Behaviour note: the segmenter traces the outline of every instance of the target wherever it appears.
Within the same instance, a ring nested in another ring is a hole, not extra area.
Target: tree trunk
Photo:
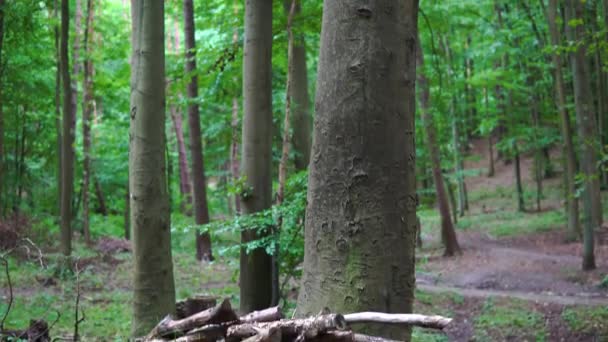
[[[288,36],[288,73],[286,83],[285,114],[284,119],[282,141],[282,150],[278,173],[278,187],[276,199],[277,206],[281,206],[284,201],[284,197],[287,174],[287,168],[289,160],[290,140],[291,142],[290,132],[290,128],[292,97],[291,92],[293,72],[294,42],[294,38],[292,29],[293,19],[296,7],[296,0],[290,0],[288,7],[288,14],[286,31]],[[280,298],[279,278],[280,266],[280,249],[279,240],[282,227],[283,218],[280,212],[275,229],[274,236],[275,244],[273,252],[272,279],[272,296],[271,305],[274,306],[278,305]]]
[[[445,247],[444,256],[451,256],[461,253],[456,234],[450,215],[450,210],[442,173],[441,172],[440,153],[437,141],[435,128],[432,115],[430,112],[430,93],[428,81],[424,73],[424,60],[423,51],[420,44],[420,40],[418,37],[416,54],[418,71],[418,75],[417,79],[419,90],[419,101],[422,114],[422,119],[431,161],[432,171],[437,196],[437,200],[441,219],[441,231],[442,241]]]
[[[541,212],[542,186],[542,182],[544,173],[543,170],[543,149],[539,147],[535,150],[534,157],[535,166],[534,171],[536,187],[536,206],[537,212]],[[533,124],[535,129],[534,134],[534,140],[538,145],[539,139],[539,132],[541,124],[540,119],[539,100],[536,94],[532,94],[531,97],[531,111]],[[533,82],[529,82],[530,89],[534,88],[533,87]]]
[[[585,25],[578,25],[573,31],[575,39],[578,43],[578,49],[573,53],[572,64],[575,98],[575,103],[578,131],[580,141],[581,169],[584,176],[583,206],[584,210],[583,251],[583,270],[595,269],[594,244],[594,232],[601,226],[601,205],[600,190],[597,166],[597,151],[598,140],[595,116],[593,109],[590,74],[586,57],[587,47],[585,41]],[[567,0],[572,17],[568,19],[583,18],[584,11],[583,4],[577,0]]]
[[[182,116],[176,105],[171,105],[170,112],[176,136],[178,151],[178,160],[180,184],[180,193],[182,196],[182,200],[180,206],[182,212],[189,216],[192,214],[191,208],[189,208],[192,204],[191,186],[190,179],[190,174],[188,168],[187,152],[184,137]]]
[[[460,119],[456,107],[456,98],[453,94],[450,103],[450,113],[452,129],[453,147],[455,172],[458,189],[458,212],[461,217],[465,215],[467,203],[465,185],[463,173],[464,170],[462,158],[460,123]],[[454,77],[454,71],[452,67],[452,54],[447,37],[444,37],[443,41],[443,45],[446,53],[447,59],[449,78]],[[451,80],[447,82],[451,84]]]
[[[5,167],[4,162],[4,123],[3,100],[2,94],[3,84],[3,74],[1,66],[3,65],[2,54],[4,35],[4,12],[5,0],[0,0],[0,203],[2,198],[3,192],[2,193],[4,179],[3,172]],[[3,212],[0,211],[0,218],[4,217],[3,216]]]
[[[190,141],[193,187],[193,201],[195,221],[196,225],[201,225],[209,223],[209,215],[206,192],[206,185],[203,152],[198,101],[198,78],[196,74],[196,54],[194,17],[192,0],[184,0],[183,5],[186,54],[186,63],[185,70],[190,80],[187,86],[188,106],[188,118],[190,133]],[[208,232],[201,233],[197,228],[196,233],[196,256],[197,260],[212,261],[213,259],[210,236]]]
[[[416,214],[414,114],[415,110],[415,60],[418,0],[378,0],[361,5],[356,1],[325,0],[324,4],[317,90],[312,158],[309,170],[308,205],[306,214],[305,249],[302,284],[298,300],[298,316],[314,315],[326,306],[337,312],[377,311],[406,313],[412,310],[413,291],[415,286],[414,269]],[[402,327],[398,329],[365,325],[361,331],[378,335],[385,335],[409,342],[411,329]]]
[[[559,112],[562,138],[564,142],[563,151],[566,165],[565,174],[566,180],[565,184],[566,190],[566,201],[568,221],[568,230],[571,240],[581,236],[581,231],[579,223],[579,218],[578,199],[575,195],[576,191],[575,177],[577,170],[575,153],[572,136],[572,131],[569,112],[567,107],[566,94],[562,70],[562,59],[560,54],[556,52],[552,56],[553,63],[555,70],[555,84],[556,104]],[[548,10],[548,22],[552,45],[556,46],[561,43],[560,32],[556,23],[556,19],[558,12],[558,0],[550,0]]]
[[[170,219],[165,158],[165,61],[164,38],[164,1],[132,0],[132,41],[131,108],[129,168],[131,219],[133,238],[134,267],[133,284],[134,291],[133,304],[132,333],[135,338],[148,333],[166,314],[173,314],[175,310],[175,296],[171,247]]]
[[[233,184],[237,182],[239,178],[239,114],[238,99],[235,95],[232,100],[232,113],[231,122],[232,134],[230,154],[231,172]],[[240,194],[234,194],[235,214],[239,215],[241,211]],[[238,49],[239,29],[234,27],[233,32],[233,47],[235,51]],[[234,16],[238,18],[238,2],[235,0],[234,5]],[[232,81],[237,84],[237,79],[235,76]]]
[[[293,136],[292,141],[295,152],[295,166],[296,170],[305,170],[308,166],[310,157],[311,139],[311,126],[312,122],[310,112],[306,56],[306,50],[304,38],[302,34],[298,34],[294,36],[292,54],[292,66],[289,70],[289,76],[291,80],[291,89],[290,94],[292,101],[291,105],[293,114]],[[294,18],[300,14],[301,10],[300,1],[297,1],[295,9]],[[288,5],[292,2],[288,0],[284,2],[286,6],[286,11],[289,11]]]
[[[94,184],[96,197],[98,206],[96,210],[96,212],[100,214],[105,217],[106,216],[108,216],[108,210],[106,205],[104,193],[100,183],[98,179],[92,173]]]
[[[272,201],[271,159],[272,137],[271,67],[272,49],[272,2],[265,0],[252,0],[245,3],[245,32],[243,81],[244,101],[244,113],[242,133],[242,170],[249,191],[242,198],[242,207],[244,214],[250,214],[270,208]],[[268,307],[271,301],[272,291],[272,257],[261,247],[247,253],[242,247],[240,263],[240,278],[241,312],[246,313]],[[244,244],[265,237],[254,230],[244,230],[241,235],[241,240]]]
[[[493,131],[489,131],[491,132],[488,132],[488,146],[489,158],[488,177],[493,177],[495,173],[494,157],[493,138],[492,140]],[[489,92],[487,88],[488,87],[484,87],[484,99],[486,115],[490,116],[489,109]]]
[[[61,42],[60,51],[63,93],[62,143],[61,170],[61,225],[61,251],[66,256],[71,256],[71,251],[72,229],[71,225],[72,207],[73,178],[74,172],[73,166],[74,160],[74,152],[73,148],[74,138],[74,131],[73,122],[75,114],[72,103],[75,99],[72,95],[72,84],[69,66],[68,42],[69,38],[69,0],[61,0]]]
[[[90,156],[91,144],[91,117],[93,110],[93,101],[94,97],[93,90],[93,63],[91,55],[93,51],[91,42],[93,37],[94,29],[93,25],[94,5],[94,0],[87,0],[87,7],[86,26],[84,38],[84,49],[85,53],[84,68],[84,87],[83,120],[82,124],[83,128],[83,153],[84,159],[83,164],[83,231],[86,243],[91,243],[89,216],[89,197],[91,162]]]
[[[522,179],[521,174],[520,155],[519,150],[516,142],[513,148],[514,160],[515,160],[514,167],[515,176],[516,184],[516,191],[517,197],[518,211],[523,212],[525,211],[525,205],[523,191]]]
[[[62,194],[61,196],[62,174],[61,168],[62,162],[62,129],[61,96],[62,89],[61,88],[61,79],[62,75],[61,68],[60,45],[60,40],[59,9],[58,0],[54,0],[54,12],[53,17],[57,22],[54,27],[55,44],[56,54],[55,94],[55,120],[57,140],[56,139],[57,149],[57,190],[59,201],[58,200],[59,205],[56,207],[60,217],[61,209],[61,202]]]

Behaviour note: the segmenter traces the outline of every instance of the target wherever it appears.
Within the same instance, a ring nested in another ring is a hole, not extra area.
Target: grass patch
[[[526,340],[545,341],[546,337],[543,315],[534,311],[530,311],[525,303],[518,301],[501,302],[500,304],[495,303],[494,298],[488,298],[484,304],[481,313],[476,317],[474,322],[475,328],[475,336],[477,341],[498,341],[509,340],[516,336],[520,340]]]
[[[441,333],[433,332],[420,328],[414,327],[412,333],[412,342],[448,342],[448,337]]]
[[[466,216],[460,219],[457,225],[459,229],[484,231],[496,237],[503,237],[530,234],[549,231],[562,227],[566,221],[565,214],[561,211],[550,211],[539,213],[525,213],[514,211],[503,211],[484,214],[472,215]]]
[[[598,335],[600,336],[599,340],[608,339],[608,307],[568,307],[562,313],[562,319],[567,322],[570,329],[574,331],[589,334]]]

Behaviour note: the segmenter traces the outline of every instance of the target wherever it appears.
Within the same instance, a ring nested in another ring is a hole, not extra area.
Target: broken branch
[[[401,324],[412,325],[427,328],[438,329],[440,330],[445,328],[453,319],[440,316],[429,316],[417,314],[391,314],[376,312],[362,312],[360,313],[355,313],[344,315],[345,320],[349,324],[368,323]]]

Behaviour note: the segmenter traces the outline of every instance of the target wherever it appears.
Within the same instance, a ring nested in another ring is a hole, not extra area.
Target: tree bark
[[[178,151],[178,161],[180,181],[180,193],[183,198],[180,206],[182,211],[187,215],[191,215],[191,209],[187,208],[192,205],[191,185],[190,180],[190,174],[188,168],[187,152],[184,139],[182,115],[176,105],[171,105],[170,112],[176,136]]]
[[[72,211],[72,202],[73,182],[74,168],[73,170],[74,156],[73,144],[74,142],[74,129],[73,122],[75,114],[74,112],[75,106],[71,105],[75,99],[72,95],[72,84],[69,66],[68,42],[69,38],[69,0],[61,0],[61,39],[60,52],[63,92],[62,142],[61,169],[61,200],[61,251],[66,256],[71,256],[71,251],[72,229],[71,225]]]
[[[416,57],[418,70],[418,75],[417,79],[419,90],[419,99],[424,130],[431,161],[432,171],[437,196],[437,200],[441,219],[441,235],[444,246],[444,256],[451,256],[461,253],[453,223],[451,219],[449,205],[441,169],[439,146],[437,142],[436,133],[432,115],[430,111],[430,93],[428,81],[424,73],[424,57],[419,37],[417,43]]]
[[[86,26],[84,38],[84,49],[85,53],[84,68],[84,87],[83,120],[82,124],[83,130],[83,153],[84,159],[83,164],[83,231],[86,243],[91,243],[89,216],[89,197],[91,162],[90,156],[91,144],[91,117],[93,110],[94,93],[93,92],[93,63],[91,55],[93,51],[92,44],[91,45],[94,31],[93,23],[94,17],[94,0],[88,0],[87,5]]]
[[[271,62],[272,54],[272,2],[265,0],[249,0],[245,6],[245,34],[243,70],[244,113],[242,133],[242,170],[249,191],[242,198],[242,209],[244,214],[250,214],[270,208],[272,201],[271,156],[272,140]],[[240,262],[240,311],[244,313],[268,307],[271,301],[272,291],[272,257],[261,247],[247,253],[242,247]],[[264,237],[264,233],[259,233],[252,229],[241,232],[241,240],[244,244]]]
[[[493,132],[491,131],[489,132],[488,133],[488,144],[489,160],[488,177],[493,177],[495,173],[494,155],[493,140],[493,136],[492,138]],[[484,89],[484,99],[486,115],[490,116],[489,109],[489,102],[488,95],[489,91],[486,86]]]
[[[594,244],[594,232],[601,226],[601,205],[600,190],[597,166],[597,153],[598,137],[593,107],[589,66],[586,58],[587,46],[585,42],[585,26],[581,23],[572,30],[578,46],[572,57],[572,63],[577,123],[580,142],[581,170],[584,176],[583,206],[584,210],[583,225],[583,270],[590,270],[595,269]],[[567,5],[570,9],[571,19],[584,19],[584,6],[579,0],[568,0]]]
[[[231,172],[233,183],[236,183],[240,177],[239,173],[239,109],[237,96],[234,96],[232,100],[232,113],[231,122],[232,134],[230,154]],[[240,194],[234,194],[235,214],[239,215],[241,211]],[[238,28],[233,28],[233,48],[236,52],[238,48],[239,37]],[[235,0],[234,5],[234,16],[238,18],[238,2]],[[235,76],[232,81],[237,84],[237,79]]]
[[[308,76],[306,58],[306,48],[303,34],[294,34],[292,53],[292,65],[288,72],[291,80],[290,94],[293,117],[292,121],[293,133],[292,141],[295,154],[295,158],[294,162],[296,170],[305,170],[308,166],[310,158],[311,140],[311,127],[312,123],[310,111],[310,103],[308,89]],[[297,0],[294,15],[294,19],[300,15],[301,11],[300,1]],[[290,5],[291,1],[285,0],[286,11],[289,11],[288,5]]]
[[[164,38],[164,2],[158,1],[132,0],[132,39],[131,110],[129,168],[131,219],[133,238],[134,270],[134,285],[132,331],[134,337],[142,336],[152,329],[159,320],[175,311],[175,296],[172,259],[168,192],[166,180],[165,145],[165,61]]]
[[[94,183],[95,191],[98,206],[95,211],[105,217],[108,215],[108,211],[107,206],[105,200],[105,198],[101,184],[97,178],[93,173],[92,175]]]
[[[337,312],[355,312],[365,310],[406,313],[412,310],[413,291],[415,286],[414,269],[416,218],[414,113],[415,109],[415,59],[418,0],[379,0],[362,5],[355,1],[341,1],[325,0],[324,6],[317,86],[316,112],[311,163],[309,167],[308,205],[306,213],[305,250],[302,285],[298,300],[298,315],[306,316],[328,307]],[[394,336],[409,342],[411,329],[364,326],[362,331]]]
[[[196,48],[194,32],[195,30],[194,23],[193,4],[193,0],[184,0],[183,5],[186,54],[186,75],[191,78],[187,86],[188,106],[188,120],[190,132],[191,165],[192,169],[193,187],[193,201],[195,221],[196,225],[201,225],[209,223],[209,214],[207,200],[203,150],[201,135],[200,119],[198,102],[198,78],[196,74]],[[196,256],[197,260],[211,261],[213,258],[210,236],[208,232],[201,233],[197,228],[196,233]]]

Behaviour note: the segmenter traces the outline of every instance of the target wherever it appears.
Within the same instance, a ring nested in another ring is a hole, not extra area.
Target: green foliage
[[[524,302],[512,301],[508,304],[497,305],[492,298],[488,298],[483,305],[482,311],[479,316],[475,319],[476,339],[482,341],[505,340],[510,336],[525,336],[533,339],[537,341],[545,341],[546,335],[543,316],[538,312],[529,310]]]
[[[599,306],[601,307],[582,307],[566,308],[562,313],[562,317],[571,329],[575,331],[590,334],[599,334],[599,339],[608,338],[608,308]]]

